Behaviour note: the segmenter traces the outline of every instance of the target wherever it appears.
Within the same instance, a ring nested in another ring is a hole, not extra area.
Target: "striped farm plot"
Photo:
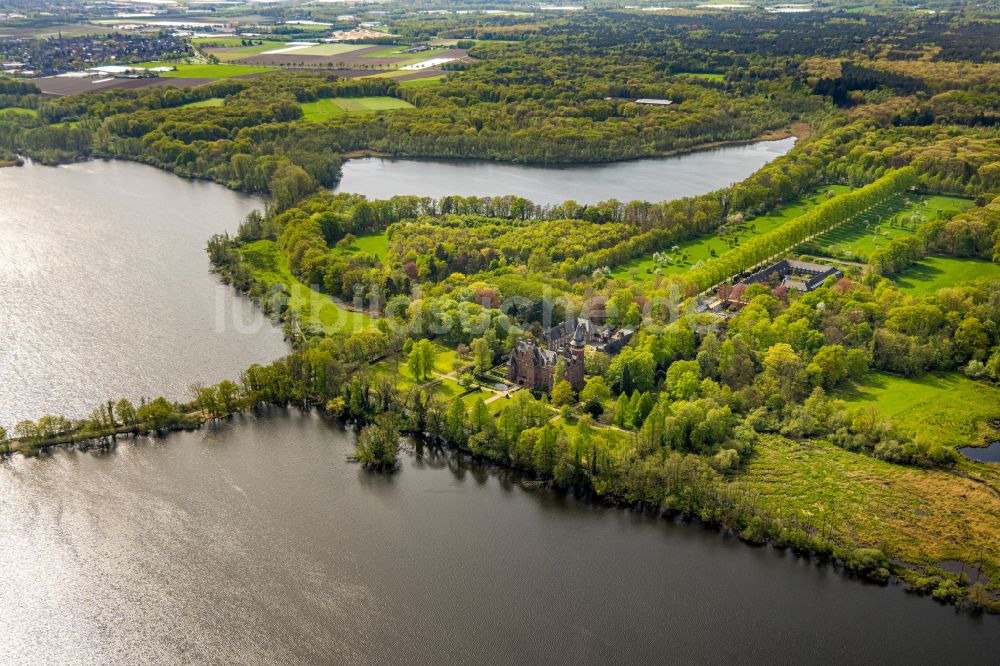
[[[284,47],[263,51],[260,55],[273,55],[294,52],[299,52],[314,46],[318,46],[318,43],[312,42],[288,42]]]

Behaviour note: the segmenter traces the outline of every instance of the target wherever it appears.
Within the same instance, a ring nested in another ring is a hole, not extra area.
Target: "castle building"
[[[553,349],[543,347],[532,340],[520,340],[511,354],[506,375],[508,380],[535,390],[550,392],[553,386],[556,368],[561,360],[564,365],[564,378],[578,391],[584,386],[584,358],[585,342],[583,328],[579,326],[568,344],[557,346]]]
[[[588,319],[573,317],[569,317],[565,322],[550,329],[544,333],[543,340],[549,347],[558,347],[566,344],[575,337],[577,332],[582,332],[582,340],[585,345],[593,348],[597,351],[615,355],[634,338],[636,331],[630,328],[616,328],[606,325],[597,325]]]

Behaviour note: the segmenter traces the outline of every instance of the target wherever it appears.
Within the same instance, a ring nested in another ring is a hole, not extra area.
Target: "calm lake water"
[[[253,362],[269,362],[287,353],[280,330],[264,320],[247,299],[236,295],[211,274],[205,246],[210,234],[235,229],[243,217],[262,202],[210,183],[185,180],[151,167],[133,163],[96,161],[56,168],[37,166],[0,169],[0,425],[11,428],[16,421],[51,413],[77,417],[86,415],[100,402],[109,398],[165,395],[184,399],[191,382],[210,383],[233,377]]]
[[[348,160],[343,166],[343,177],[334,191],[361,193],[373,199],[402,195],[415,195],[439,198],[447,195],[478,196],[498,196],[516,194],[539,204],[558,204],[570,199],[587,204],[610,199],[660,201],[703,194],[745,179],[764,165],[792,149],[795,138],[736,146],[730,146],[667,158],[647,159],[607,164],[544,167],[475,160],[430,160],[366,158]]]
[[[228,424],[158,440],[126,441],[109,454],[62,451],[35,459],[14,458],[0,464],[0,631],[9,663],[609,663],[767,662],[781,663],[989,663],[995,660],[1000,619],[964,615],[926,599],[850,580],[833,570],[768,548],[752,548],[703,529],[579,501],[553,492],[524,490],[516,475],[475,465],[442,452],[406,453],[401,471],[392,476],[373,475],[346,461],[354,436],[313,415],[277,411],[268,419],[241,417]]]

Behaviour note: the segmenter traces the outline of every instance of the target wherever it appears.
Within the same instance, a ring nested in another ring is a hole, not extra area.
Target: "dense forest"
[[[881,582],[893,575],[942,600],[1000,609],[1000,527],[965,524],[965,542],[920,545],[858,535],[843,515],[838,523],[786,496],[776,508],[753,481],[754,465],[783,442],[851,456],[854,465],[891,464],[955,488],[966,482],[1000,494],[1000,476],[963,459],[952,440],[852,400],[874,377],[905,381],[942,373],[989,399],[1000,380],[1000,278],[986,270],[1000,263],[1000,140],[995,72],[997,23],[975,15],[688,13],[674,15],[608,9],[534,22],[515,17],[407,16],[394,26],[406,38],[475,36],[474,62],[454,70],[438,85],[407,88],[388,78],[344,79],[332,73],[279,72],[182,89],[166,87],[46,98],[29,82],[0,79],[0,105],[31,112],[0,112],[0,150],[52,163],[95,157],[130,159],[270,197],[268,207],[245,218],[237,234],[211,237],[207,253],[222,279],[244,292],[284,327],[296,350],[288,358],[248,368],[239,379],[193,390],[189,400],[110,401],[77,421],[50,416],[0,429],[0,443],[20,451],[63,442],[111,443],[120,436],[186,427],[266,405],[299,406],[362,425],[356,459],[374,469],[393,469],[402,432],[529,472],[547,482],[598,497],[698,518],[755,543],[772,542],[840,563],[851,572]],[[543,206],[519,197],[396,197],[385,201],[329,192],[344,160],[362,150],[404,156],[480,158],[549,164],[625,160],[793,129],[797,146],[743,181],[704,195],[665,202],[627,201]],[[577,391],[557,365],[551,390],[520,390],[493,401],[479,388],[502,381],[504,362],[521,341],[542,341],[545,329],[577,315],[636,332],[616,354],[587,350],[585,380]],[[873,246],[863,261],[834,262],[840,273],[811,291],[790,290],[777,281],[745,285],[739,303],[727,311],[708,308],[751,271],[782,258],[807,258],[827,234],[854,226]],[[307,121],[300,105],[314,100],[375,95],[405,99],[416,108]],[[951,197],[968,207],[934,216],[908,214],[905,230],[891,235],[865,220],[892,199],[914,207],[929,196]],[[899,279],[927,260],[968,263],[983,276],[919,289]],[[318,301],[366,315],[362,325],[330,330],[309,309]],[[688,244],[723,238],[723,250],[672,271]],[[942,559],[971,559],[988,577],[975,583],[934,565]],[[759,234],[754,224],[806,198],[811,209]],[[653,255],[657,266],[629,280],[615,270]],[[635,104],[642,97],[671,99],[669,108]],[[460,384],[461,395],[441,395],[446,380]],[[433,369],[444,355],[455,360],[447,374]],[[984,440],[982,423],[958,427]],[[217,97],[220,106],[188,106]]]

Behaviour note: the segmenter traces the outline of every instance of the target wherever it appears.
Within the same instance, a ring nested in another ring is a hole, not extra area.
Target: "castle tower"
[[[576,329],[572,340],[569,345],[571,362],[566,369],[566,378],[575,390],[580,390],[584,386],[585,364],[585,341],[583,327],[578,325]]]
[[[582,363],[584,359],[585,340],[582,326],[578,325],[576,329],[572,340],[570,344],[570,351],[573,358],[578,360]]]

